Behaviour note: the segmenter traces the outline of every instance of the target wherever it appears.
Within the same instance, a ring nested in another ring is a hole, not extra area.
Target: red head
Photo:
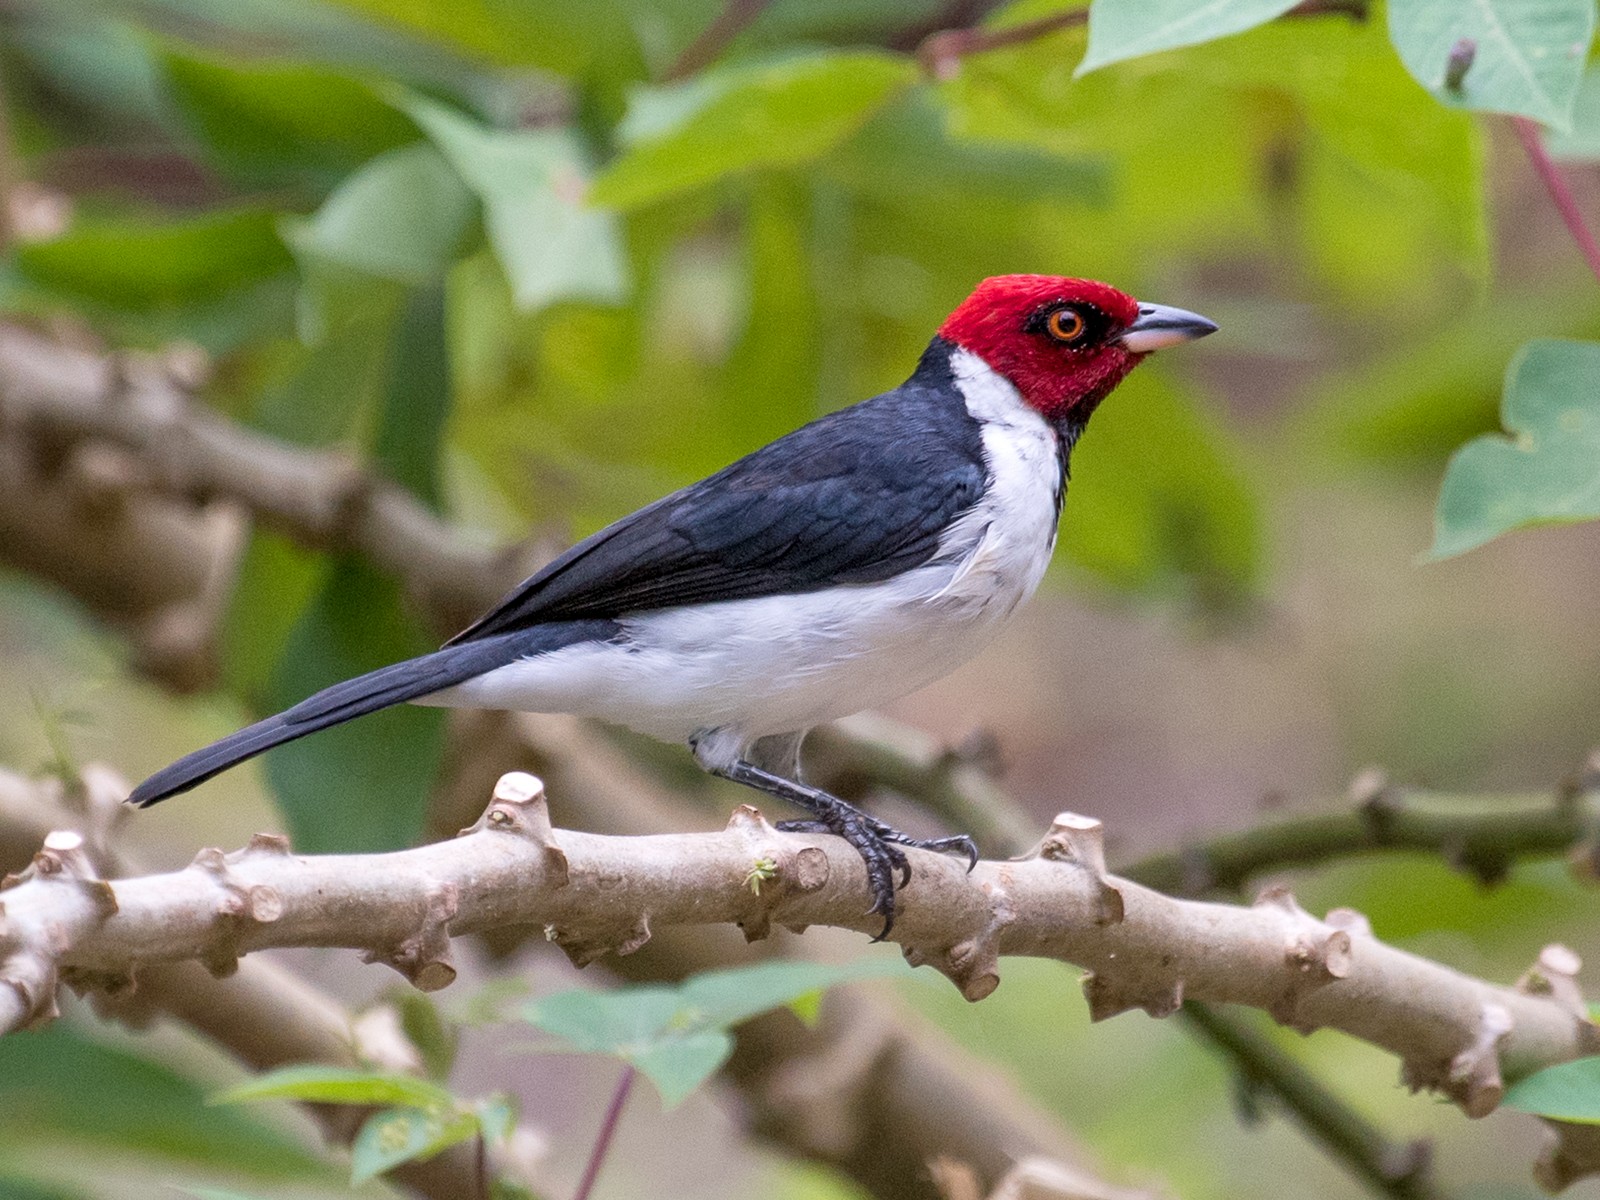
[[[1015,386],[1026,402],[1049,420],[1084,419],[1149,351],[1213,333],[1217,326],[1199,315],[1159,305],[1144,304],[1106,284],[1090,280],[1039,275],[1009,275],[987,278],[947,319],[938,334],[976,355]]]

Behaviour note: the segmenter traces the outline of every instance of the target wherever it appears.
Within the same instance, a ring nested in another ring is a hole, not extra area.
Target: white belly
[[[1035,590],[1049,561],[1056,531],[1056,437],[1045,422],[1015,398],[1015,390],[978,363],[978,371],[957,376],[973,412],[985,420],[984,441],[990,476],[984,496],[941,540],[941,560],[884,583],[836,587],[804,594],[747,599],[636,614],[619,620],[625,636],[614,643],[586,643],[515,662],[421,701],[430,704],[563,712],[599,718],[674,742],[711,728],[737,731],[747,742],[771,734],[789,733],[886,703],[940,678],[975,655]]]

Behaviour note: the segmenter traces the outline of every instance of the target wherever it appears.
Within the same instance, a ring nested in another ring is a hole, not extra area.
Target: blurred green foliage
[[[1446,478],[1435,549],[1457,553],[1522,524],[1594,515],[1596,344],[1538,339],[1600,337],[1600,297],[1592,283],[1510,264],[1495,278],[1482,113],[1521,113],[1549,126],[1551,151],[1572,162],[1600,158],[1600,71],[1587,70],[1594,0],[1399,0],[1284,17],[1291,0],[1096,0],[1083,23],[1064,0],[1015,0],[988,15],[989,33],[1047,19],[1051,29],[932,69],[910,51],[960,7],[938,0],[772,0],[687,78],[674,65],[725,8],[715,0],[34,0],[7,10],[0,53],[17,174],[72,202],[61,229],[18,230],[0,285],[11,312],[84,322],[121,345],[197,344],[212,356],[211,402],[254,427],[304,445],[339,447],[448,515],[506,538],[535,526],[578,536],[810,419],[903,379],[944,314],[983,276],[1008,270],[1086,274],[1221,318],[1224,334],[1179,358],[1146,364],[1100,412],[1074,459],[1060,574],[1099,603],[1152,602],[1211,618],[1250,612],[1266,591],[1278,476],[1346,475],[1361,464],[1434,481],[1462,442],[1497,430],[1500,408],[1513,435],[1470,442]],[[947,992],[926,1005],[1087,1129],[1099,1148],[1205,1194],[1231,1194],[1230,1165],[1207,1160],[1221,1069],[1167,1030],[1101,1033],[1075,1072],[1037,1049],[1060,1004],[1060,970],[1018,969],[976,1019]],[[26,1105],[27,1121],[0,1121],[0,1150],[47,1134],[272,1177],[318,1175],[304,1149],[233,1110],[204,1108],[179,1074],[61,1029],[0,1044],[0,1097]],[[326,560],[256,531],[225,621],[222,688],[256,713],[432,644],[392,580],[354,558]],[[440,714],[411,708],[276,751],[266,769],[299,850],[385,849],[415,840],[443,738]],[[1364,907],[1388,936],[1482,938],[1575,910],[1571,887],[1532,870],[1486,900],[1435,863],[1360,864],[1324,878],[1332,900]],[[577,1047],[621,1055],[678,1096],[722,1061],[733,1016],[686,1010],[688,992],[659,989],[610,1001],[540,1000],[529,1018]],[[477,1132],[500,1116],[429,1092],[401,1133],[374,1125],[358,1175]],[[1204,382],[1244,360],[1292,385],[1262,399]],[[449,1068],[454,1039],[427,1010],[406,1009],[438,1079]],[[0,1193],[55,1196],[27,1163]],[[1117,1096],[1079,1085],[1085,1070],[1123,1082]],[[1156,1146],[1150,1127],[1187,1131]],[[1438,706],[1441,672],[1422,690]]]

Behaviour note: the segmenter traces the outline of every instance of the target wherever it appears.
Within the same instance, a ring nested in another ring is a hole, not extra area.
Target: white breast
[[[1009,384],[973,355],[957,350],[951,363],[970,412],[980,421],[989,477],[983,497],[941,540],[940,561],[878,584],[843,586],[804,594],[740,600],[643,613],[621,620],[627,639],[619,644],[582,644],[508,665],[429,699],[429,703],[572,713],[599,718],[678,742],[703,729],[736,729],[746,740],[799,730],[894,700],[948,673],[980,651],[1035,589],[1048,564],[1055,537],[1060,470],[1055,433]]]

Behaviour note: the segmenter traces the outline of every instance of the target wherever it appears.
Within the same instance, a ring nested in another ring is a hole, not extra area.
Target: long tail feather
[[[566,622],[455,645],[333,685],[285,711],[265,719],[187,755],[146,779],[128,797],[130,803],[144,808],[188,790],[226,770],[269,749],[348,720],[440,691],[524,656],[556,649],[604,632],[596,628],[609,622]]]

